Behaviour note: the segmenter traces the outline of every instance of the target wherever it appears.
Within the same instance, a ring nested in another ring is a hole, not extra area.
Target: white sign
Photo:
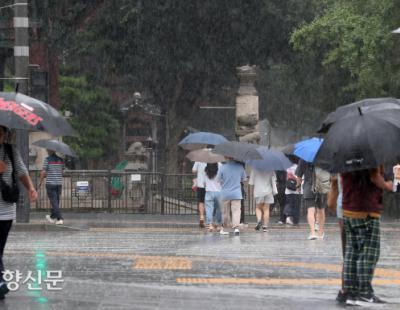
[[[79,187],[87,187],[89,186],[89,182],[87,181],[77,181],[77,182],[76,186]]]
[[[87,181],[77,181],[76,186],[76,193],[79,194],[87,194],[89,191],[89,182]]]
[[[132,174],[131,177],[131,181],[134,182],[141,181],[141,175],[139,174]]]

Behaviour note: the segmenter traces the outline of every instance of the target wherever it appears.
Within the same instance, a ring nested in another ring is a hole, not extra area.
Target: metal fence
[[[89,211],[93,210],[120,213],[171,214],[175,215],[186,214],[197,214],[197,200],[196,193],[192,189],[193,174],[166,174],[146,172],[106,170],[66,170],[64,176],[60,206],[63,210],[80,211]],[[400,218],[400,194],[385,194],[385,215],[394,218]],[[50,206],[44,186],[39,189],[39,200],[30,206],[32,210],[49,210]],[[245,215],[255,215],[255,202],[250,187],[245,185],[246,197],[244,201]],[[37,188],[39,178],[39,172],[31,172],[32,179]],[[271,209],[271,215],[278,215],[281,207],[276,203]],[[301,214],[305,214],[304,207]]]

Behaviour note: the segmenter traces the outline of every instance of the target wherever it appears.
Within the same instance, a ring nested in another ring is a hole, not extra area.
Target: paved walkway
[[[20,288],[14,292],[10,292],[5,301],[0,302],[0,309],[186,309],[339,309],[334,300],[340,285],[341,252],[337,227],[333,222],[328,224],[326,241],[308,241],[305,223],[298,228],[274,226],[266,233],[254,231],[254,219],[249,218],[250,226],[243,229],[240,236],[223,236],[198,230],[195,216],[165,216],[106,214],[72,214],[66,214],[66,228],[44,224],[44,214],[33,214],[31,224],[17,225],[11,234],[5,253],[5,263],[7,268],[21,273]],[[376,308],[378,309],[400,309],[400,261],[399,222],[383,223],[382,236],[382,252],[374,283],[377,294],[391,303]],[[47,276],[50,270],[53,276],[62,271],[62,282],[53,287]],[[41,282],[27,279],[30,271],[35,278],[38,269],[44,276]]]

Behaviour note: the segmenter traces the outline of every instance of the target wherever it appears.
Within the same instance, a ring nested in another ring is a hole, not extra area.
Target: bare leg
[[[268,226],[269,224],[270,205],[265,203],[263,205],[263,226]]]
[[[263,204],[257,204],[256,207],[255,214],[256,212],[257,223],[259,223],[262,219],[262,212]]]
[[[203,219],[204,221],[205,212],[205,208],[204,203],[200,202],[198,205],[198,207],[200,219]]]
[[[317,209],[317,216],[319,223],[319,225],[318,236],[321,237],[324,235],[324,231],[325,217],[325,209],[323,208],[321,209]]]
[[[314,228],[315,230],[315,207],[311,207],[307,209],[307,220],[309,225],[310,231],[310,235],[315,235]]]

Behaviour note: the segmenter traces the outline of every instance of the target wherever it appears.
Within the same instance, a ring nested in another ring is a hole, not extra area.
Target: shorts
[[[314,207],[318,209],[325,209],[327,206],[327,194],[323,194],[317,193],[315,195],[315,199],[305,199],[304,202],[305,208],[312,208]]]
[[[206,192],[205,188],[202,188],[198,187],[197,190],[197,199],[198,203],[204,203],[205,201],[205,196]]]
[[[255,203],[258,204],[262,204],[264,203],[269,204],[273,204],[274,202],[274,198],[272,194],[268,194],[270,195],[267,195],[259,197],[255,197]]]

